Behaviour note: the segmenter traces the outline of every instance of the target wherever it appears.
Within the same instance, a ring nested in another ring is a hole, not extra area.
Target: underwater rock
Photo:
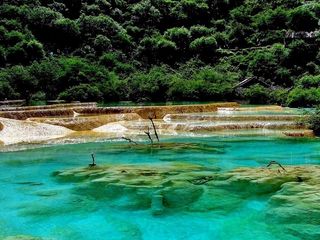
[[[56,216],[63,215],[67,213],[78,212],[86,212],[95,211],[97,207],[95,202],[85,196],[73,195],[65,194],[61,194],[54,197],[46,198],[45,201],[41,201],[33,202],[35,201],[26,202],[22,202],[18,207],[18,214],[25,217],[29,217],[33,219],[33,220],[37,220],[41,221],[46,218],[50,218]]]
[[[148,153],[155,153],[163,151],[168,151],[176,153],[179,153],[187,151],[190,152],[206,152],[219,153],[219,152],[223,153],[224,149],[220,146],[212,146],[207,144],[197,143],[193,143],[165,142],[157,142],[153,144],[132,144],[124,146],[123,144],[118,146],[114,146],[115,151],[116,150],[123,151],[127,151],[129,148],[131,152],[132,151]]]
[[[29,236],[25,235],[18,235],[14,236],[9,236],[4,238],[3,240],[48,240],[50,239],[45,239],[38,237]],[[52,238],[51,240],[53,240]]]
[[[180,186],[175,186],[167,187],[162,190],[163,200],[164,206],[171,208],[174,208],[185,207],[194,202],[197,201],[204,191],[202,186],[198,186],[187,184],[180,184]]]
[[[319,224],[313,224],[315,225],[309,224],[284,224],[281,226],[284,231],[292,235],[304,240],[311,240],[320,239],[320,231]]]
[[[291,182],[295,182],[299,181],[297,177],[299,176],[306,180],[310,178],[307,173],[313,171],[318,168],[317,166],[309,167],[293,167],[289,166],[285,167],[286,171],[283,171],[280,167],[266,168],[240,168],[218,175],[218,181],[214,182],[214,185],[222,187],[226,189],[242,191],[243,193],[254,194],[264,194],[273,193],[281,189],[281,187],[284,183]]]
[[[82,190],[76,192],[80,194],[89,195],[96,198],[106,198],[110,200],[115,207],[130,209],[146,209],[150,208],[156,215],[162,212],[161,200],[164,207],[176,208],[185,207],[199,198],[203,192],[202,186],[195,185],[189,182],[195,179],[200,179],[203,175],[207,177],[209,173],[214,174],[219,170],[216,168],[206,168],[199,165],[184,163],[173,163],[171,164],[164,164],[158,165],[154,164],[144,165],[99,165],[93,168],[79,168],[56,172],[53,174],[58,180],[83,183]]]
[[[226,173],[216,174],[219,181],[209,182],[209,185],[234,192],[239,192],[243,197],[248,197],[270,194],[265,217],[268,222],[282,224],[286,227],[287,224],[307,224],[311,227],[320,225],[320,166],[314,165],[306,165],[302,166],[285,166],[285,170],[279,167],[267,168],[239,168]],[[318,235],[313,230],[309,232]]]
[[[162,214],[164,210],[163,201],[163,196],[160,194],[154,194],[152,197],[151,210],[153,215],[158,215]]]
[[[307,180],[301,183],[293,182],[287,183],[282,186],[282,189],[275,194],[270,198],[269,205],[270,207],[267,213],[267,218],[275,222],[286,223],[299,223],[302,221],[309,224],[320,224],[320,184],[315,184]]]
[[[284,166],[284,169],[273,165],[268,168],[240,168],[225,172],[221,172],[215,168],[210,168],[188,163],[165,163],[167,164],[129,165],[105,165],[92,168],[79,168],[55,172],[54,176],[59,180],[71,182],[78,182],[78,187],[74,189],[74,193],[99,199],[107,199],[111,206],[118,209],[135,210],[149,209],[153,215],[160,215],[166,213],[166,209],[180,209],[195,212],[214,211],[218,213],[225,214],[240,208],[248,198],[264,197],[269,199],[266,209],[266,214],[262,216],[268,221],[279,224],[299,224],[320,225],[320,166],[307,165],[303,166]]]
[[[198,200],[191,204],[188,208],[189,211],[196,212],[201,212],[216,211],[216,212],[224,214],[229,213],[238,208],[243,204],[244,200],[241,195],[242,194],[239,194],[222,189],[218,189],[214,187],[208,187],[206,188],[205,188],[204,192],[200,197]]]

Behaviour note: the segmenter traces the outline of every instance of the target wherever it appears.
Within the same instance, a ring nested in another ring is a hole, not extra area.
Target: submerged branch
[[[126,137],[122,137],[122,139],[126,140],[130,143],[132,143],[138,145],[138,143],[129,138]]]
[[[148,126],[148,131],[145,132],[145,133],[148,137],[151,143],[152,146],[153,142],[150,132],[150,128]]]
[[[271,166],[272,165],[278,165],[282,170],[286,171],[286,169],[279,163],[275,161],[270,161],[268,165],[267,164],[267,168]]]

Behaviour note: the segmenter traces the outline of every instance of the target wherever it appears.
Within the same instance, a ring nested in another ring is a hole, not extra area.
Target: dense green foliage
[[[294,106],[311,106],[320,103],[320,36],[319,32],[320,8],[318,1],[296,0],[144,0],[67,0],[4,0],[0,8],[0,99],[8,99],[23,98],[28,100],[46,100],[50,99],[111,101],[120,100],[150,101],[187,100],[227,100],[242,99],[252,103],[276,103]],[[255,80],[239,89],[233,88],[238,82],[253,76]]]
[[[307,117],[306,119],[303,123],[307,125],[308,127],[308,128],[312,129],[314,133],[316,136],[320,136],[320,106],[317,106],[315,110],[316,111],[310,112],[312,113],[307,113]]]

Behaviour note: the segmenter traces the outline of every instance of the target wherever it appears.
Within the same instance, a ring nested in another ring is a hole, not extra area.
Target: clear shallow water
[[[269,137],[212,137],[210,138],[182,138],[165,140],[172,142],[189,142],[209,145],[208,151],[187,150],[137,151],[126,148],[129,144],[115,142],[93,143],[53,146],[49,147],[13,152],[0,153],[0,202],[1,206],[0,219],[0,237],[21,234],[60,239],[172,239],[300,239],[282,231],[281,227],[265,218],[264,214],[267,206],[268,196],[237,198],[240,196],[221,193],[215,193],[208,202],[212,201],[212,197],[221,203],[221,208],[194,211],[186,209],[172,209],[162,216],[153,216],[148,209],[134,210],[123,207],[130,200],[125,196],[116,201],[109,201],[105,199],[94,198],[90,195],[80,194],[84,187],[76,183],[58,182],[52,174],[54,171],[85,166],[90,162],[90,153],[95,152],[98,164],[165,164],[175,162],[183,162],[194,163],[210,167],[218,167],[225,171],[242,166],[265,166],[270,160],[276,160],[284,165],[309,164],[320,164],[320,144],[319,140],[295,139],[280,139]],[[211,147],[217,151],[210,151]],[[205,198],[203,204],[207,203]]]

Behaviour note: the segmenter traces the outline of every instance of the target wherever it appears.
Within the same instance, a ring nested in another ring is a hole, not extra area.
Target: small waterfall
[[[227,103],[223,104],[211,104],[180,106],[123,107],[99,108],[95,106],[86,106],[76,105],[75,107],[67,106],[62,107],[54,106],[46,106],[42,109],[39,107],[25,107],[25,109],[15,108],[9,111],[0,111],[0,140],[5,144],[46,141],[62,137],[67,141],[71,141],[76,138],[85,141],[88,137],[103,139],[112,136],[116,138],[125,134],[144,138],[146,129],[150,126],[150,122],[147,118],[150,113],[157,118],[154,120],[159,134],[172,135],[181,135],[199,136],[250,134],[262,135],[275,134],[286,136],[311,136],[310,132],[306,131],[305,127],[296,122],[304,117],[293,109],[283,108],[279,106],[241,107],[234,103]],[[61,139],[52,141],[60,141]]]
[[[142,118],[135,113],[126,113],[124,114],[112,114],[98,115],[88,116],[80,114],[79,115],[75,114],[71,117],[55,117],[49,118],[51,117],[39,118],[29,118],[30,121],[40,122],[55,125],[62,126],[68,128],[72,130],[79,131],[91,130],[112,122],[125,121],[129,121],[138,120]],[[73,111],[76,113],[78,112]]]
[[[78,113],[73,110],[73,119],[74,119],[80,115],[80,113]]]
[[[57,126],[41,123],[37,123],[29,121],[24,121],[2,118],[0,118],[0,121],[4,128],[0,132],[0,140],[6,145],[21,143],[34,143],[62,137],[74,132],[64,127]]]

